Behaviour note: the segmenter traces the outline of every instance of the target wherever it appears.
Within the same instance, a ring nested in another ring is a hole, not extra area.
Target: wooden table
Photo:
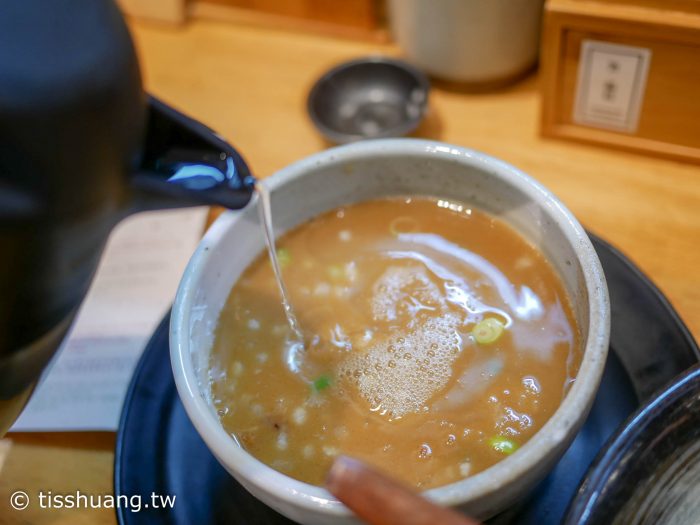
[[[539,105],[536,76],[531,76],[512,86],[492,92],[469,93],[438,85],[431,94],[430,113],[418,135],[479,149],[515,164],[551,188],[589,229],[610,241],[632,258],[666,293],[696,337],[700,337],[700,167],[561,141],[541,139],[538,132]],[[399,54],[395,47],[210,22],[195,22],[178,29],[135,22],[130,23],[137,43],[148,90],[221,132],[243,152],[257,176],[266,176],[289,163],[329,146],[315,131],[305,112],[305,97],[314,80],[329,66],[343,60],[372,53]],[[114,524],[113,510],[80,510],[52,511],[31,507],[23,512],[13,511],[7,504],[10,493],[20,489],[32,494],[38,491],[111,493],[114,438],[113,433],[47,433],[43,434],[12,434],[0,443],[0,524]]]

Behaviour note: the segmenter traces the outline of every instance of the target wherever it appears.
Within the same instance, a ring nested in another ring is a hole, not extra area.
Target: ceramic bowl
[[[338,65],[327,72],[315,83],[308,96],[307,107],[310,118],[319,131],[329,140],[336,143],[347,143],[362,139],[403,136],[415,130],[423,118],[426,110],[430,85],[426,76],[414,67],[402,61],[385,57],[374,56],[355,60]]]
[[[679,377],[631,416],[594,461],[567,513],[565,525],[589,525],[622,524],[653,525],[657,524],[696,525],[700,519],[700,365],[696,365]]]
[[[417,195],[440,197],[467,203],[506,220],[546,256],[559,273],[570,296],[585,347],[578,375],[558,410],[542,428],[518,451],[486,470],[458,482],[424,492],[425,496],[440,504],[457,507],[481,519],[497,514],[527,494],[551,469],[571,443],[591,407],[606,360],[609,334],[609,301],[602,267],[584,229],[554,195],[520,170],[487,155],[443,143],[411,139],[388,139],[360,142],[324,151],[284,168],[265,181],[270,190],[276,236],[327,210],[362,200],[386,196]],[[229,473],[257,498],[292,520],[309,525],[359,523],[345,507],[323,488],[297,481],[265,465],[242,449],[223,429],[212,406],[208,376],[208,361],[219,313],[234,283],[245,269],[262,252],[264,245],[255,202],[241,211],[224,213],[209,229],[187,267],[174,304],[170,328],[171,359],[178,391],[189,417],[206,444]]]

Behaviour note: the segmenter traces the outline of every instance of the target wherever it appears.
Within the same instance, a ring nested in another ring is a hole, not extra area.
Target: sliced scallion
[[[331,378],[327,375],[321,375],[313,381],[312,385],[315,392],[320,392],[330,387],[332,383]]]
[[[280,267],[285,267],[292,262],[290,251],[285,248],[277,248],[276,253],[277,257]]]
[[[392,220],[389,225],[389,231],[393,236],[397,236],[401,234],[417,232],[418,228],[418,222],[414,218],[407,216],[401,216]]]
[[[489,440],[489,445],[496,451],[506,455],[510,455],[517,450],[518,446],[515,442],[503,436],[498,435],[493,437]]]
[[[328,274],[331,279],[337,281],[343,279],[345,275],[344,269],[338,265],[332,265],[327,268]]]
[[[495,318],[486,318],[477,324],[472,331],[472,334],[478,344],[492,344],[500,338],[505,329],[505,325],[499,320]]]

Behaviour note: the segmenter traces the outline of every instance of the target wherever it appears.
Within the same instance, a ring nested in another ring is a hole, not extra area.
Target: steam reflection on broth
[[[576,374],[581,353],[580,339],[561,280],[543,256],[504,222],[463,204],[424,198],[404,198],[363,202],[328,212],[296,228],[277,241],[278,253],[284,279],[305,340],[300,346],[287,323],[267,254],[263,254],[241,275],[221,313],[211,357],[211,395],[224,428],[255,457],[291,477],[321,485],[335,455],[341,453],[360,458],[420,489],[451,483],[489,467],[528,441],[556,410]]]

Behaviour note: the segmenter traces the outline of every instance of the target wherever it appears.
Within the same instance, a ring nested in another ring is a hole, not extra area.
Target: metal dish
[[[430,84],[425,74],[405,62],[384,57],[368,57],[340,64],[323,75],[312,88],[308,98],[307,107],[311,119],[323,136],[334,143],[345,143],[368,138],[393,137],[405,135],[416,129],[425,114]]]

